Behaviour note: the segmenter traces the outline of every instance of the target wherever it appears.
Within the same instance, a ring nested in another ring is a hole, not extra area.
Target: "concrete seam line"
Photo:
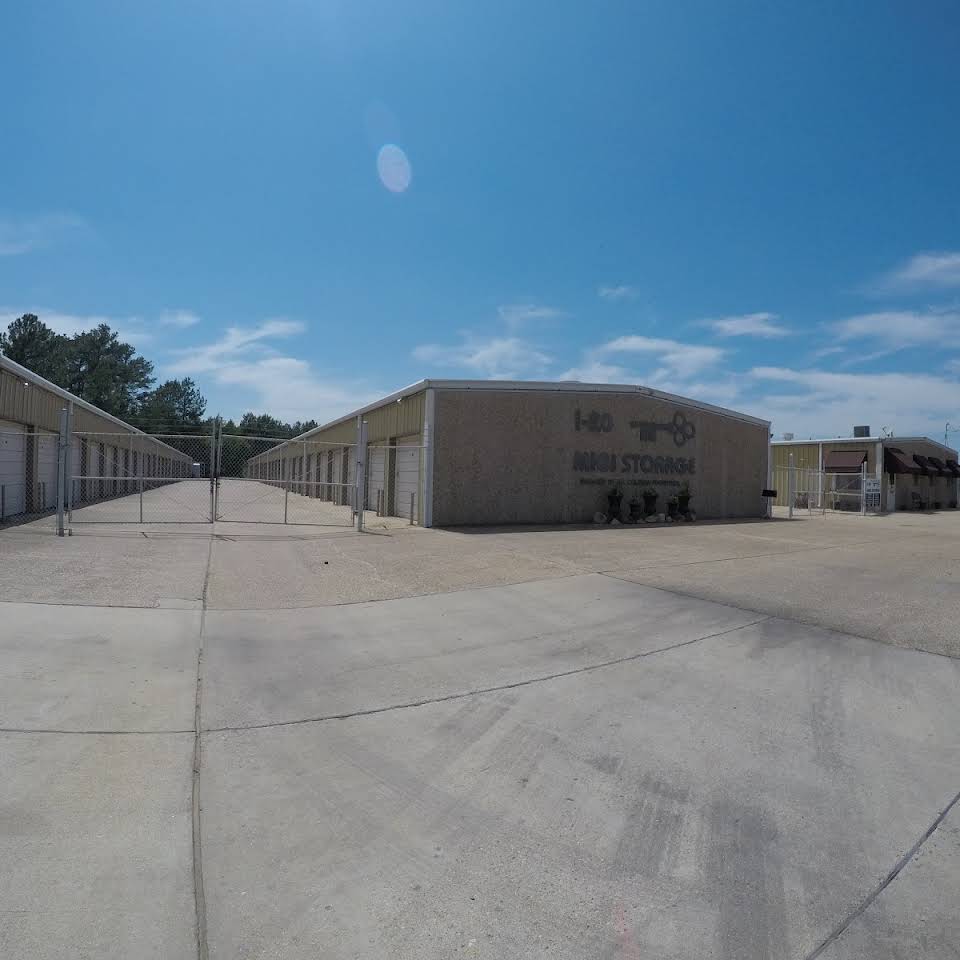
[[[843,636],[891,647],[913,654],[943,658],[956,663],[960,661],[960,657],[914,646],[904,646],[890,641],[855,633],[841,627],[829,626],[809,618],[781,613],[767,615],[766,619],[776,619],[791,623],[801,624]],[[723,606],[746,613],[761,613],[762,611],[732,603],[728,600],[718,600],[704,594],[651,584],[638,580],[633,580],[611,573],[601,573],[599,575],[650,589],[657,590],[687,599],[692,599]]]
[[[207,919],[202,867],[200,777],[202,758],[202,725],[201,721],[203,668],[203,642],[209,582],[215,538],[210,538],[207,561],[202,591],[202,608],[198,644],[195,700],[194,709],[194,744],[191,787],[193,880],[195,907],[195,930],[198,960],[208,960]]]
[[[892,869],[879,884],[846,918],[842,920],[816,948],[805,956],[802,960],[814,960],[822,955],[825,950],[842,936],[851,924],[864,913],[916,855],[933,834],[960,799],[959,791],[940,812],[927,829],[906,853],[900,858]]]
[[[739,631],[773,618],[765,616],[759,619],[714,633],[651,650],[555,673],[503,684],[408,702],[363,709],[342,713],[290,720],[231,726],[204,728],[205,733],[236,732],[325,722],[335,720],[343,720],[441,703],[494,692],[509,690],[594,671],[638,660],[658,654],[667,652]]]
[[[195,729],[149,730],[77,730],[53,728],[12,728],[0,727],[0,733],[15,734],[71,735],[80,736],[147,736],[158,735],[162,736],[184,734],[195,734]]]

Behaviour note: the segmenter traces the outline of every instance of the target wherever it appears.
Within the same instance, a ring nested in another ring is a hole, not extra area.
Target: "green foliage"
[[[190,433],[208,431],[203,417],[206,407],[206,401],[191,377],[181,380],[169,380],[154,389],[142,394],[131,422],[148,432]]]
[[[137,355],[134,347],[119,340],[117,335],[107,324],[101,324],[92,330],[80,332],[70,339],[66,357],[66,389],[78,396],[120,418],[128,419],[136,413],[141,396],[154,381],[152,363]]]
[[[187,434],[210,434],[214,418],[205,417],[206,400],[192,378],[168,380],[154,388],[153,363],[138,355],[133,345],[122,342],[106,323],[70,337],[56,333],[33,314],[24,314],[9,324],[6,332],[0,332],[0,351],[10,359],[104,410],[150,433]],[[318,426],[314,420],[285,423],[270,415],[247,412],[238,423],[228,420],[222,424],[223,434],[257,438],[290,439]]]
[[[69,339],[55,332],[44,324],[36,315],[27,313],[11,322],[5,333],[0,332],[0,351],[11,360],[24,366],[40,376],[62,386],[66,376],[66,361]]]

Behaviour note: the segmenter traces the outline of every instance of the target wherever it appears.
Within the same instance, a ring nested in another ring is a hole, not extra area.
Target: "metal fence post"
[[[208,466],[210,493],[210,523],[214,523],[216,515],[215,478],[216,470],[215,460],[216,452],[216,418],[214,418],[211,426],[210,445]]]
[[[141,471],[139,478],[139,521],[142,525],[144,516],[143,505],[144,479]]]
[[[364,525],[364,517],[366,482],[366,456],[368,423],[358,416],[357,421],[357,455],[355,477],[355,497],[354,506],[357,518],[357,531],[362,533]]]
[[[65,533],[64,524],[64,507],[66,496],[66,454],[69,441],[68,434],[68,413],[67,408],[62,408],[60,415],[58,446],[58,462],[56,502],[57,514],[57,535],[63,537]]]
[[[794,458],[794,454],[791,452],[788,459],[788,481],[787,485],[788,491],[788,518],[792,520],[793,516],[795,493]]]
[[[415,494],[411,492],[410,497],[410,509],[409,524],[412,525],[414,524],[414,502]]]
[[[6,484],[0,484],[0,522],[4,519],[6,514],[5,507],[5,496]]]
[[[861,515],[865,517],[866,513],[865,480],[866,476],[867,462],[864,460],[861,465],[861,479],[860,488],[861,510]]]
[[[284,484],[284,524],[287,524],[288,520],[288,510],[289,488],[289,479]]]

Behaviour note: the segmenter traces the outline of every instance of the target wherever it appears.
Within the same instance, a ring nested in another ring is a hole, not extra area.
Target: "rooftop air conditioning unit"
[[[856,438],[865,438],[871,436],[869,425],[858,425],[853,427],[853,436]]]
[[[783,435],[783,441],[790,441],[794,439],[794,432],[784,432]]]

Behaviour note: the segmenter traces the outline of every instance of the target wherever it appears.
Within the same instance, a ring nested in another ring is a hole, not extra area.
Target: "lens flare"
[[[388,142],[379,149],[377,160],[377,167],[380,180],[387,189],[395,193],[404,193],[410,185],[412,177],[412,169],[405,152],[397,145]]]

